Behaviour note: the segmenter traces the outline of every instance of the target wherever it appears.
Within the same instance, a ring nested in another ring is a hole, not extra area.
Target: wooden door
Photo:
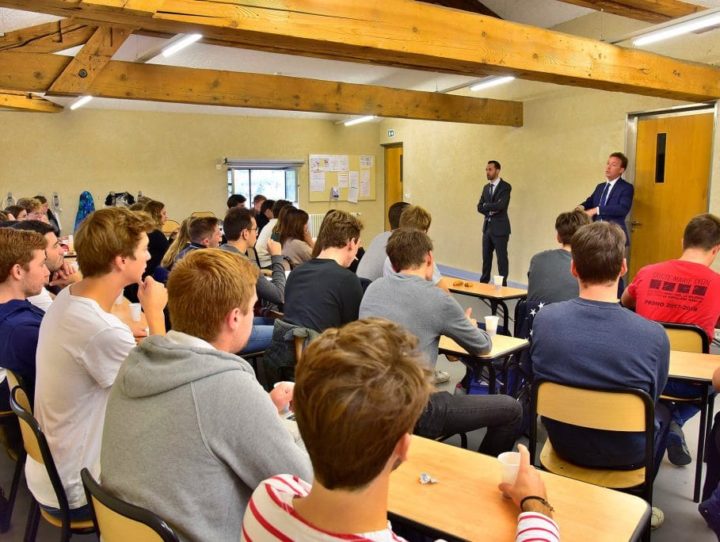
[[[403,200],[403,148],[402,143],[385,146],[384,162],[385,164],[385,230],[390,230],[390,225],[388,219],[388,210],[393,204]]]
[[[648,264],[680,257],[682,250],[682,237],[684,229],[689,219],[708,210],[708,204],[713,126],[713,113],[700,112],[695,114],[642,119],[638,120],[634,202],[632,209],[630,259],[630,279],[642,267]]]

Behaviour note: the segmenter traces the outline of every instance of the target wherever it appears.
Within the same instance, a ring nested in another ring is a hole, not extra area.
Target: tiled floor
[[[655,483],[655,504],[665,512],[665,524],[658,530],[653,532],[652,541],[657,542],[713,542],[716,538],[708,528],[697,511],[697,506],[692,500],[692,492],[694,472],[694,463],[686,467],[677,468],[665,460]],[[28,506],[27,488],[22,487],[10,531],[0,535],[0,542],[22,542]],[[438,362],[438,368],[450,371],[451,382],[440,387],[451,392],[465,371],[460,363],[449,363],[442,355]],[[11,480],[13,465],[5,455],[0,452],[0,487],[8,488]],[[694,458],[697,445],[698,416],[686,424],[687,443]],[[37,540],[41,542],[57,540],[59,532],[42,521]],[[462,305],[474,307],[474,316],[479,317],[490,312],[483,304],[467,298],[459,298]],[[484,434],[481,430],[469,435],[470,447],[477,449]],[[74,536],[72,540],[95,540],[94,534],[84,536]]]

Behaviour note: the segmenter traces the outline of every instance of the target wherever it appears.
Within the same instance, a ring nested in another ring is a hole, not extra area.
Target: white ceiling
[[[475,78],[423,71],[278,54],[208,45],[197,43],[168,59],[159,56],[148,62],[154,64],[257,73],[266,73],[363,84],[368,84],[432,92],[470,83]],[[484,4],[505,19],[547,28],[593,13],[591,9],[582,8],[554,0],[483,0]],[[221,114],[225,115],[276,116],[340,120],[348,117],[343,115],[263,110],[108,99],[94,99],[86,108]],[[0,33],[56,20],[57,17],[15,10],[0,8]],[[132,61],[167,41],[160,38],[132,35],[114,56],[115,60]],[[720,7],[720,0],[691,0],[708,7]],[[53,98],[54,102],[66,105],[73,99]],[[62,54],[74,55],[81,47],[76,47]]]

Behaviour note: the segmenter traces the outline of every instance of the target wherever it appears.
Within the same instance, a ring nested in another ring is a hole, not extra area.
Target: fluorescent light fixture
[[[94,97],[90,95],[86,95],[80,97],[76,100],[69,106],[71,110],[75,110],[85,105],[90,102],[93,98]]]
[[[364,117],[360,117],[343,122],[345,126],[351,126],[371,121],[377,118],[376,116],[362,116]]]
[[[493,76],[486,79],[470,87],[470,91],[476,91],[483,90],[494,87],[511,82],[516,78],[513,76]]]
[[[181,50],[196,42],[202,38],[202,34],[187,34],[185,35],[179,35],[168,44],[162,51],[162,55],[166,58],[171,56]]]
[[[634,46],[643,46],[672,38],[706,28],[718,25],[720,24],[720,13],[716,12],[699,16],[674,24],[659,29],[642,35],[633,39],[632,42]]]

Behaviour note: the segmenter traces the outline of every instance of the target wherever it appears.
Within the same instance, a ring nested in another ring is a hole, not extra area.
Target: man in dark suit
[[[597,185],[594,191],[578,208],[583,210],[595,221],[605,221],[617,223],[624,231],[626,238],[626,246],[629,245],[629,236],[625,222],[633,202],[634,187],[622,178],[628,162],[627,158],[622,152],[614,152],[609,156],[605,170],[606,181]]]
[[[486,170],[486,175],[489,182],[483,189],[477,208],[478,212],[485,216],[483,227],[483,264],[480,282],[490,282],[493,255],[493,251],[497,253],[498,263],[498,273],[503,276],[503,285],[506,285],[509,266],[508,262],[507,247],[511,230],[507,211],[510,201],[511,185],[500,177],[501,166],[499,162],[492,160],[487,163]]]

